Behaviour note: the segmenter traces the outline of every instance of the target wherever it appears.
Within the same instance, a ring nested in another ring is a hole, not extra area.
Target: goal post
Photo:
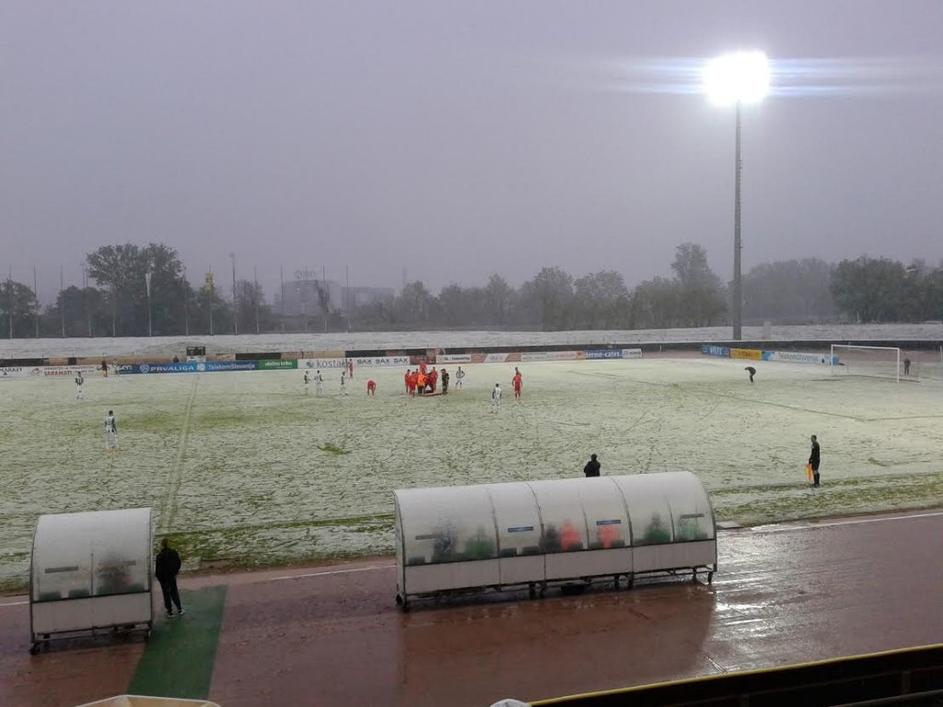
[[[830,360],[832,374],[838,374],[864,376],[892,379],[896,382],[901,382],[901,351],[900,347],[871,346],[832,344]]]

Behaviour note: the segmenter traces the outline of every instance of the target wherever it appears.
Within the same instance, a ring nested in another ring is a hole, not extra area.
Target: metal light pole
[[[761,51],[735,53],[719,57],[707,63],[704,72],[704,88],[711,101],[719,105],[735,105],[736,119],[734,230],[734,250],[732,308],[732,339],[738,341],[742,339],[742,287],[741,256],[742,250],[741,227],[742,148],[741,133],[741,109],[744,104],[759,102],[769,92],[770,76],[767,57]]]
[[[253,295],[255,302],[255,319],[256,335],[260,334],[260,312],[259,291],[257,276],[257,266],[253,266],[254,285],[255,291]]]
[[[60,313],[61,335],[64,339],[66,335],[65,305],[64,307],[65,302],[63,294],[64,286],[64,267],[60,264],[60,294],[59,298],[60,308]]]
[[[741,257],[742,246],[741,237],[741,189],[742,169],[741,146],[741,102],[739,99],[736,104],[736,139],[735,162],[735,202],[734,225],[734,253],[733,276],[733,339],[738,341],[742,339],[742,290]]]
[[[185,335],[185,336],[189,336],[189,294],[190,286],[187,277],[187,269],[185,265],[183,267],[183,278],[184,300]]]
[[[230,257],[232,262],[232,286],[233,308],[233,331],[234,335],[238,335],[238,325],[237,323],[238,315],[236,291],[236,258],[234,253],[230,253]]]
[[[207,283],[209,286],[209,327],[211,336],[215,335],[214,328],[213,306],[215,298],[215,285],[211,268],[208,274]]]
[[[151,299],[151,281],[152,273],[148,270],[145,274],[145,279],[147,303],[147,313],[148,337],[152,336],[152,322]]]
[[[14,295],[12,277],[12,266],[11,264],[9,271],[7,283],[8,287],[9,307],[8,316],[9,322],[9,339],[14,339]]]

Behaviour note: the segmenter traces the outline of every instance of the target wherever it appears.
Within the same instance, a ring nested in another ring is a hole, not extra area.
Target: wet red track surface
[[[577,597],[560,597],[556,591],[541,600],[528,600],[525,594],[421,605],[404,615],[393,606],[394,573],[391,559],[311,569],[192,578],[184,586],[226,583],[229,587],[210,698],[224,705],[486,705],[504,696],[535,699],[692,676],[786,664],[942,641],[943,633],[943,511],[905,516],[881,516],[720,532],[720,570],[711,586],[678,581],[641,585],[630,591],[599,588]],[[0,606],[0,705],[71,705],[121,692],[131,677],[140,645],[106,645],[28,656],[28,606]]]

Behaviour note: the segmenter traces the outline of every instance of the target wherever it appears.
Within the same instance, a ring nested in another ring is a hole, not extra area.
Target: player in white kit
[[[497,413],[499,409],[501,404],[502,392],[500,385],[496,383],[491,395],[492,405],[492,412]]]
[[[460,391],[463,387],[463,380],[466,374],[464,370],[459,366],[457,371],[455,375],[455,389]]]
[[[304,386],[305,394],[309,393],[310,374],[309,370],[305,370],[304,375]]]
[[[76,399],[84,399],[84,393],[83,389],[84,383],[84,378],[82,372],[79,370],[74,380],[76,388]]]
[[[112,410],[109,410],[104,422],[105,443],[105,447],[107,450],[118,449],[116,421]]]
[[[315,387],[315,391],[317,396],[321,396],[323,387],[323,377],[318,368],[314,377]]]
[[[340,390],[342,395],[348,395],[347,387],[346,383],[347,373],[347,369],[343,369],[341,374],[340,385]]]

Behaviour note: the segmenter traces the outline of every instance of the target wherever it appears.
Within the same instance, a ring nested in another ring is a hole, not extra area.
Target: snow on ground
[[[520,364],[525,382],[523,403],[515,404],[509,392],[513,364],[468,365],[466,391],[428,399],[410,399],[403,395],[402,369],[357,369],[349,397],[338,395],[339,372],[326,372],[325,397],[304,390],[301,371],[246,372],[89,378],[83,401],[75,401],[72,381],[45,378],[4,381],[0,386],[0,485],[0,588],[25,583],[33,527],[40,513],[153,506],[158,533],[172,533],[190,566],[276,564],[322,557],[384,553],[392,551],[392,489],[411,486],[446,485],[579,476],[589,453],[598,453],[605,474],[687,469],[698,473],[710,491],[718,518],[753,523],[843,513],[943,504],[943,383],[927,380],[916,384],[832,375],[823,367],[756,361],[757,383],[749,385],[742,361],[689,357],[682,359],[616,360]],[[804,469],[811,432],[821,440],[823,489],[807,488]],[[113,454],[103,450],[102,420],[109,407],[116,411],[121,449]],[[498,415],[489,413],[489,390],[500,381],[508,396]],[[369,400],[363,392],[368,376],[378,380],[378,397]]]
[[[480,347],[527,345],[572,345],[577,347],[590,344],[659,343],[727,341],[731,335],[730,326],[701,328],[642,330],[535,332],[475,331],[460,332],[452,331],[384,332],[238,335],[118,338],[26,339],[0,340],[0,358],[65,356],[182,355],[187,346],[206,345],[208,353],[353,350],[453,347]],[[770,329],[770,341],[819,340],[851,341],[868,340],[943,340],[943,323],[920,324],[775,326]],[[748,326],[743,328],[744,340],[765,340],[764,327]]]

